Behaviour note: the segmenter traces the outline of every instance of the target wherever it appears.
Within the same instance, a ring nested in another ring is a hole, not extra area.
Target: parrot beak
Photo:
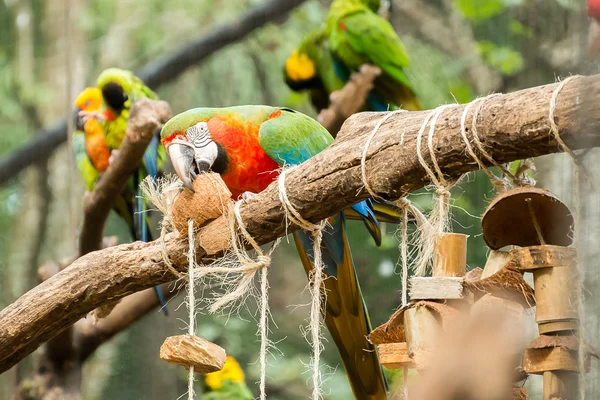
[[[194,192],[193,181],[199,173],[208,172],[211,168],[218,156],[218,147],[216,143],[209,139],[198,143],[199,147],[189,142],[187,138],[182,137],[172,140],[167,149],[175,170],[177,174],[184,184]]]
[[[189,145],[181,143],[171,143],[167,149],[176,173],[185,185],[187,187],[194,191],[193,184],[193,180],[196,175],[194,169],[194,149]]]
[[[77,107],[76,108],[74,114],[74,126],[76,130],[83,130],[85,121],[83,119],[80,115],[81,108]]]

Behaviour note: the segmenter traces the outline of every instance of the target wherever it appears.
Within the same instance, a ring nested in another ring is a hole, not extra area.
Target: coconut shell
[[[227,188],[219,174],[213,173],[205,173],[197,176],[193,183],[194,191],[187,188],[178,196],[173,205],[171,213],[171,218],[174,225],[182,237],[187,237],[188,227],[188,220],[193,219],[196,230],[222,215],[226,212],[231,198],[231,193]]]
[[[501,194],[492,201],[483,215],[482,220],[482,231],[485,242],[492,249],[497,250],[505,246],[512,245],[523,247],[541,245],[537,231],[534,225],[533,218],[537,220],[545,244],[560,246],[569,246],[572,242],[573,216],[565,204],[550,192],[535,187],[518,187]]]

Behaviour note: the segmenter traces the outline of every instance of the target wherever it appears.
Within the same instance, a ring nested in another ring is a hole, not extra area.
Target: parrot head
[[[110,110],[112,112],[118,115],[131,104],[130,94],[132,90],[133,73],[130,71],[117,68],[109,68],[102,72],[97,79],[97,86],[101,91],[104,101]]]
[[[315,63],[308,54],[298,49],[295,49],[285,62],[285,68],[284,70],[286,83],[293,90],[298,90],[317,86],[319,80],[316,74],[316,70]]]
[[[163,127],[161,131],[161,140],[170,157],[176,173],[187,187],[193,190],[193,181],[199,173],[211,170],[217,173],[222,173],[226,170],[228,163],[227,153],[211,136],[208,123],[211,115],[211,109],[203,108],[197,108],[180,113],[169,120]]]
[[[102,102],[102,95],[101,91],[97,88],[93,87],[88,87],[81,92],[77,97],[74,104],[76,108],[75,115],[75,125],[76,129],[83,130],[84,120],[80,114],[80,111],[92,112],[100,109]]]
[[[284,74],[287,85],[293,90],[298,90],[316,88],[322,85],[320,78],[317,73],[317,64],[326,39],[326,33],[324,27],[317,29],[305,36],[298,48],[294,50],[285,63]]]

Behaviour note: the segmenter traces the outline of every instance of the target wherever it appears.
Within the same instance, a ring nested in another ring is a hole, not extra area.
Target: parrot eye
[[[186,136],[189,142],[193,144],[197,148],[201,148],[205,147],[212,142],[209,131],[208,126],[206,122],[199,122],[186,130]]]

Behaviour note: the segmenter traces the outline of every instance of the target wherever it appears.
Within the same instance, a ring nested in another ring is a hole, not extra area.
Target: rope
[[[195,266],[195,253],[194,236],[193,219],[188,219],[188,241],[189,245],[188,260],[188,275],[189,279],[188,284],[188,295],[187,302],[189,314],[189,328],[188,332],[190,336],[195,336],[195,292],[194,294],[195,280],[194,274]],[[191,400],[195,399],[194,384],[195,376],[194,371],[194,367],[190,366],[188,378],[188,399]]]
[[[281,172],[278,178],[279,199],[282,205],[286,218],[290,220],[296,225],[303,229],[311,232],[313,236],[313,264],[314,268],[309,275],[309,280],[311,299],[309,329],[313,355],[311,362],[312,368],[312,382],[313,386],[312,399],[317,400],[322,398],[322,377],[320,371],[320,355],[323,348],[321,342],[322,337],[321,326],[321,303],[326,301],[326,295],[322,289],[323,281],[323,267],[321,246],[323,231],[328,220],[324,220],[317,224],[314,224],[304,219],[291,203],[288,198],[285,183],[285,178],[287,173],[291,168],[284,169]]]

